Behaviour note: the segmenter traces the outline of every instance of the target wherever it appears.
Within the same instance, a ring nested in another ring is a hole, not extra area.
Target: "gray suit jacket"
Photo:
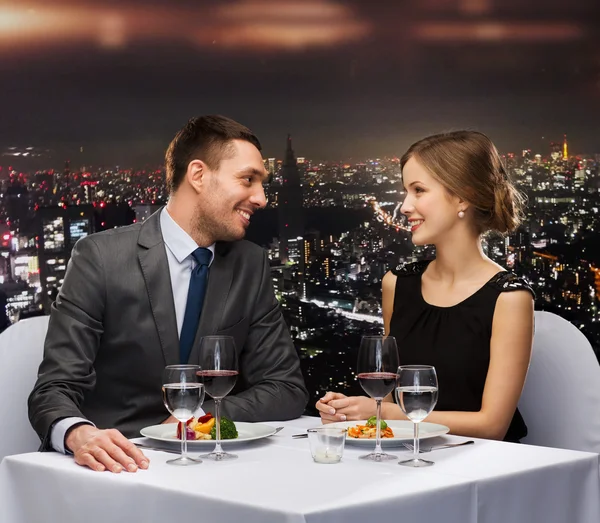
[[[62,288],[52,308],[48,332],[37,382],[29,398],[29,419],[42,441],[42,450],[50,448],[50,430],[54,422],[72,416],[88,418],[100,428],[116,428],[128,437],[137,437],[142,427],[163,422],[168,416],[161,397],[162,371],[166,365],[179,363],[179,340],[168,264],[158,212],[142,223],[91,235],[82,239],[75,245]],[[290,420],[302,414],[308,399],[296,352],[272,289],[268,260],[264,250],[246,240],[232,243],[217,243],[214,260],[211,266],[203,310],[189,362],[199,362],[199,339],[204,335],[219,334],[234,336],[238,352],[240,376],[233,393],[222,401],[223,414],[237,421]],[[215,412],[212,400],[204,402],[204,410]]]

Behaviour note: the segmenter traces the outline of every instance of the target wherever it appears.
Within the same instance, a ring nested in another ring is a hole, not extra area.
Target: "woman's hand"
[[[347,396],[340,393],[328,392],[316,403],[316,407],[324,424],[333,422],[344,421],[365,420],[376,414],[376,404],[374,399],[362,396]]]

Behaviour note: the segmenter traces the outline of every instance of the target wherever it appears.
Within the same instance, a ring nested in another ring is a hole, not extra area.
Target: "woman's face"
[[[412,233],[412,240],[415,245],[436,244],[455,226],[460,219],[457,214],[463,207],[458,197],[451,195],[444,186],[435,179],[415,158],[410,158],[402,170],[403,182],[407,194],[400,211],[407,217]]]

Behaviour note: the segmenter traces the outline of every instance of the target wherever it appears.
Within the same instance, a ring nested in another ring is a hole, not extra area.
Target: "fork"
[[[134,445],[139,448],[143,449],[156,451],[169,453],[176,454],[180,454],[180,451],[178,450],[164,448],[156,447],[153,446],[135,442]]]
[[[419,449],[420,453],[424,453],[442,449],[451,448],[467,445],[474,444],[474,440],[468,440],[463,442],[457,443],[450,443],[432,447],[422,447]],[[414,451],[414,446],[411,444],[402,442],[402,445],[411,451]]]

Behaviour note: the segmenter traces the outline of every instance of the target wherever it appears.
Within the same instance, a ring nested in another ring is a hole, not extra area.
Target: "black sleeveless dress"
[[[449,307],[439,307],[426,303],[422,295],[421,277],[431,260],[401,265],[391,271],[397,276],[393,312],[390,324],[390,335],[396,337],[401,365],[432,365],[436,368],[439,390],[438,400],[435,411],[480,411],[484,387],[489,365],[493,316],[497,299],[501,293],[518,290],[527,290],[535,296],[530,286],[522,279],[507,271],[498,273],[476,292],[455,306]],[[504,440],[516,442],[527,435],[527,427],[517,408]]]

